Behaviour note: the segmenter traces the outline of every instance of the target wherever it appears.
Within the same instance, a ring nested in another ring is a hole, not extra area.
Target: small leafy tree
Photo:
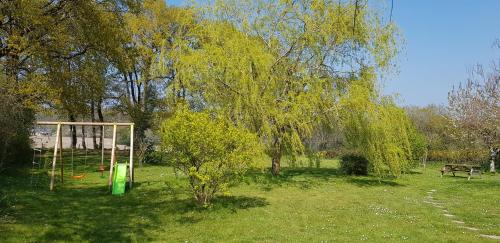
[[[254,157],[262,152],[256,136],[242,129],[233,126],[225,120],[218,117],[211,117],[208,113],[190,111],[186,108],[181,108],[175,112],[174,116],[163,123],[161,129],[163,151],[167,154],[174,167],[187,175],[191,189],[198,203],[204,205],[208,205],[213,197],[217,192],[226,193],[230,185],[234,182],[251,166]]]
[[[409,142],[410,142],[413,159],[413,161],[418,161],[424,159],[425,155],[427,151],[428,144],[426,138],[423,134],[419,132],[413,124],[411,124],[408,128]]]

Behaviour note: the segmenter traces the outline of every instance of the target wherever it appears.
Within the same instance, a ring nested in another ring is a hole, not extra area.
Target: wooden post
[[[56,139],[54,147],[54,152],[53,156],[52,169],[51,176],[50,189],[52,192],[54,187],[55,173],[56,163],[57,157],[57,153],[58,151],[61,126],[61,125],[59,122],[57,125]]]
[[[104,165],[104,137],[101,142],[101,165]],[[104,126],[102,126],[102,128],[101,132],[104,133]],[[105,135],[101,135],[102,137]]]
[[[130,125],[130,146],[129,171],[129,188],[132,188],[133,183],[134,179],[134,167],[133,158],[134,140],[134,125]]]
[[[63,149],[62,132],[62,125],[61,128],[61,132],[59,134],[59,142],[60,140],[59,147],[59,152],[61,167],[61,183],[64,183],[64,164],[62,155]]]
[[[116,132],[117,126],[115,123],[113,126],[113,132],[112,145],[111,158],[110,165],[110,169],[108,183],[109,189],[111,189],[113,176],[113,168],[115,160],[115,156],[116,138]]]

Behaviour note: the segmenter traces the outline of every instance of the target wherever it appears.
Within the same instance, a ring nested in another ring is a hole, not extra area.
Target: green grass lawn
[[[38,186],[31,186],[29,171],[20,171],[14,175],[1,175],[0,188],[7,197],[7,204],[0,212],[0,242],[82,241],[87,242],[229,242],[345,242],[349,241],[392,242],[408,241],[413,242],[495,242],[479,234],[500,235],[500,176],[483,175],[482,179],[474,178],[470,181],[462,174],[440,178],[437,164],[428,166],[426,170],[417,169],[399,179],[378,181],[375,177],[368,176],[358,177],[341,175],[337,168],[337,160],[326,160],[321,163],[321,167],[284,167],[282,176],[273,179],[267,171],[256,170],[247,174],[242,182],[231,189],[231,195],[217,198],[211,208],[201,208],[195,205],[187,188],[185,178],[176,178],[172,168],[161,166],[147,166],[136,169],[136,183],[134,188],[121,197],[111,196],[107,191],[107,178],[100,178],[98,172],[88,172],[84,180],[76,181],[67,177],[64,186],[58,183],[56,192],[48,192],[48,180],[44,169],[40,174]],[[426,202],[429,190],[436,190],[432,195],[434,200],[442,209]],[[443,215],[443,208],[456,217],[450,218]],[[459,226],[475,227],[478,231],[464,229]],[[463,225],[452,222],[452,220],[464,221]]]

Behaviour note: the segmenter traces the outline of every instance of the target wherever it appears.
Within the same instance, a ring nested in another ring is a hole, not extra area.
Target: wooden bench
[[[451,172],[455,177],[455,172],[467,172],[468,174],[468,180],[470,180],[470,179],[473,174],[477,174],[482,178],[481,170],[481,166],[476,165],[458,164],[446,164],[441,170],[441,177],[443,177],[444,173]]]

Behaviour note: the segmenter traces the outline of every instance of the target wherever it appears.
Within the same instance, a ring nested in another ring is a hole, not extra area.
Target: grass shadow
[[[213,201],[213,209],[228,209],[235,213],[238,210],[253,208],[258,207],[263,207],[269,205],[265,198],[259,197],[236,196],[222,196],[216,197]]]
[[[254,183],[260,186],[263,191],[271,191],[274,187],[293,186],[303,189],[309,189],[333,178],[333,176],[337,176],[341,174],[338,169],[334,168],[299,167],[286,167],[281,170],[280,176],[273,176],[269,170],[251,170],[246,173],[244,181],[248,184]]]
[[[32,229],[28,236],[38,242],[68,241],[109,242],[127,242],[134,238],[146,241],[150,241],[145,231],[156,227],[161,223],[159,217],[151,209],[158,206],[157,201],[143,198],[152,198],[160,192],[156,191],[148,191],[144,193],[128,193],[121,197],[110,196],[106,183],[99,185],[82,183],[81,189],[76,183],[68,183],[64,185],[57,184],[56,190],[52,192],[48,190],[48,177],[45,172],[40,174],[43,187],[34,188],[30,185],[30,177],[23,173],[19,173],[16,177],[0,178],[0,184],[4,184],[6,192],[14,207],[10,208],[8,213],[15,218],[15,222],[10,227],[17,227],[14,225],[25,225]],[[7,232],[2,238],[8,241],[18,237]],[[23,179],[20,175],[26,175]]]
[[[363,176],[365,177],[357,177],[343,174],[338,168],[331,168],[295,167],[293,168],[283,168],[279,176],[273,176],[269,171],[250,171],[247,175],[250,181],[260,185],[262,190],[267,191],[271,191],[274,187],[289,186],[295,186],[305,190],[309,189],[329,180],[343,178],[347,182],[361,187],[374,186],[405,186],[389,179],[379,179],[375,177]],[[411,174],[421,174],[421,172],[414,172]]]
[[[191,198],[168,201],[169,206],[167,206],[169,213],[177,213],[182,215],[175,220],[182,224],[195,224],[203,220],[211,215],[224,215],[224,212],[231,214],[235,213],[239,210],[243,210],[252,208],[269,206],[269,204],[265,198],[259,197],[235,196],[220,196],[214,198],[210,206],[204,207],[198,204]],[[228,217],[232,217],[229,214]]]
[[[264,198],[258,197],[234,196],[222,196],[214,198],[212,206],[207,208],[197,205],[185,185],[177,180],[164,180],[155,178],[151,180],[134,183],[134,189],[119,197],[111,196],[108,190],[107,180],[100,180],[94,175],[83,181],[75,181],[69,180],[63,185],[58,182],[54,192],[48,191],[49,176],[47,172],[40,172],[40,188],[32,188],[29,182],[30,178],[28,174],[20,172],[14,177],[0,177],[0,183],[6,194],[10,195],[16,206],[8,215],[13,215],[16,222],[5,227],[27,227],[31,229],[28,237],[37,242],[68,241],[106,242],[155,241],[154,234],[147,233],[153,231],[164,230],[174,226],[165,222],[176,222],[180,224],[195,224],[206,219],[212,220],[215,214],[229,216],[239,210],[268,206],[268,202]],[[6,234],[0,237],[0,241],[10,241],[19,237],[10,229]]]
[[[38,238],[38,241],[51,241],[59,239],[67,241],[79,241],[102,242],[115,241],[119,242],[130,241],[131,232],[138,234],[142,238],[146,237],[144,229],[152,228],[160,222],[158,216],[153,213],[150,209],[157,206],[154,200],[145,200],[135,195],[128,194],[122,197],[114,197],[110,195],[105,185],[98,187],[87,187],[81,190],[69,189],[58,190],[57,195],[50,195],[48,199],[54,204],[54,197],[57,197],[58,202],[52,209],[42,208],[36,209],[35,205],[31,204],[35,211],[46,211],[43,213],[46,223],[52,226],[51,228]],[[22,218],[33,219],[35,215],[28,216],[30,212],[24,212],[28,215]],[[141,222],[131,222],[130,219],[141,219]],[[35,220],[34,224],[42,223]]]

